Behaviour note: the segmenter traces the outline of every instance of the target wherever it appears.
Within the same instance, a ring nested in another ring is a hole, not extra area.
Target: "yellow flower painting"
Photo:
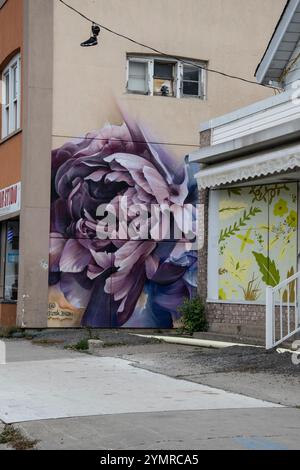
[[[250,238],[251,233],[252,231],[252,227],[247,230],[247,232],[243,235],[237,235],[237,238],[241,240],[242,242],[241,246],[240,251],[243,252],[247,244],[254,245],[254,240]]]
[[[297,226],[298,219],[297,214],[294,210],[291,210],[286,220],[289,227],[294,228],[298,227]]]
[[[274,215],[279,217],[283,217],[288,211],[287,201],[281,199],[275,204],[274,211]]]
[[[219,205],[219,271],[218,275],[219,283],[219,300],[228,301],[264,302],[267,285],[274,286],[286,278],[287,273],[297,269],[297,240],[298,212],[297,187],[295,183],[280,185],[264,185],[238,188],[236,191],[220,190]]]

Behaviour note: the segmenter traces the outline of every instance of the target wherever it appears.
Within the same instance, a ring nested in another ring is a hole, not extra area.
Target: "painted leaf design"
[[[289,292],[289,296],[287,289],[284,292],[282,297],[283,301],[284,302],[288,302],[289,299],[289,302],[294,303],[295,301],[295,281],[294,281],[290,283],[288,287]],[[295,274],[294,269],[294,267],[291,267],[287,274],[287,279]]]
[[[232,194],[235,195],[241,196],[241,190],[242,192],[241,188],[230,188],[226,191],[228,191],[228,195],[230,198]]]
[[[254,218],[257,214],[262,212],[263,211],[259,208],[255,207],[251,207],[248,213],[247,213],[246,209],[244,212],[241,218],[232,225],[223,229],[220,231],[219,240],[219,244],[223,242],[227,239],[234,235],[241,230],[242,227],[246,227],[246,222],[250,221],[253,216]]]
[[[252,252],[255,258],[260,270],[262,277],[263,282],[269,286],[274,287],[278,284],[280,283],[280,275],[279,271],[276,266],[275,262],[268,257],[263,255],[263,254],[255,252]]]

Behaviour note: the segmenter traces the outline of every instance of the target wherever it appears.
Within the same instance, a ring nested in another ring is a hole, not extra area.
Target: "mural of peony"
[[[133,238],[121,239],[114,235],[112,226],[109,239],[99,239],[97,229],[101,220],[97,211],[99,205],[107,204],[119,213],[121,197],[126,196],[129,208],[128,225],[133,224],[136,214],[130,212],[130,208],[137,204],[141,204],[148,209],[148,218],[152,217],[150,207],[154,204],[175,205],[179,208],[187,204],[197,204],[197,186],[182,159],[180,163],[160,146],[152,144],[144,129],[134,123],[128,121],[121,126],[107,125],[100,130],[87,134],[85,138],[67,143],[52,152],[52,183],[49,282],[49,326],[68,326],[154,328],[171,328],[177,325],[180,316],[177,310],[185,298],[190,298],[196,288],[197,268],[197,256],[195,251],[190,250],[191,245],[184,236],[179,240],[172,237],[166,238],[161,234],[155,237],[138,239]]]

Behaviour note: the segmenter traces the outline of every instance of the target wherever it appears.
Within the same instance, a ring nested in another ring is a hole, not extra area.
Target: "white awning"
[[[204,167],[195,176],[197,180],[199,188],[205,189],[227,184],[244,181],[246,180],[274,174],[294,169],[300,166],[300,145],[299,145],[275,151],[270,151],[252,156],[248,156],[243,158],[232,160],[226,163],[217,164]]]

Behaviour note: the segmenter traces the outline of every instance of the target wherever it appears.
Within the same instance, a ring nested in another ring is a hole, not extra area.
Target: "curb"
[[[151,338],[157,339],[166,343],[193,346],[202,347],[207,348],[220,349],[237,346],[244,347],[251,347],[255,348],[266,349],[262,346],[250,344],[238,343],[220,341],[212,340],[207,340],[191,338],[167,336],[145,335],[137,334],[133,334],[136,336]],[[292,350],[284,348],[276,348],[276,352],[281,353],[289,352],[293,354],[296,352]]]
[[[236,343],[227,342],[211,340],[206,340],[200,339],[190,338],[167,336],[145,335],[137,334],[133,334],[136,336],[151,338],[157,339],[163,341],[167,343],[178,344],[193,346],[203,347],[210,348],[219,349],[236,346],[261,348],[261,346],[254,345],[250,344]]]

